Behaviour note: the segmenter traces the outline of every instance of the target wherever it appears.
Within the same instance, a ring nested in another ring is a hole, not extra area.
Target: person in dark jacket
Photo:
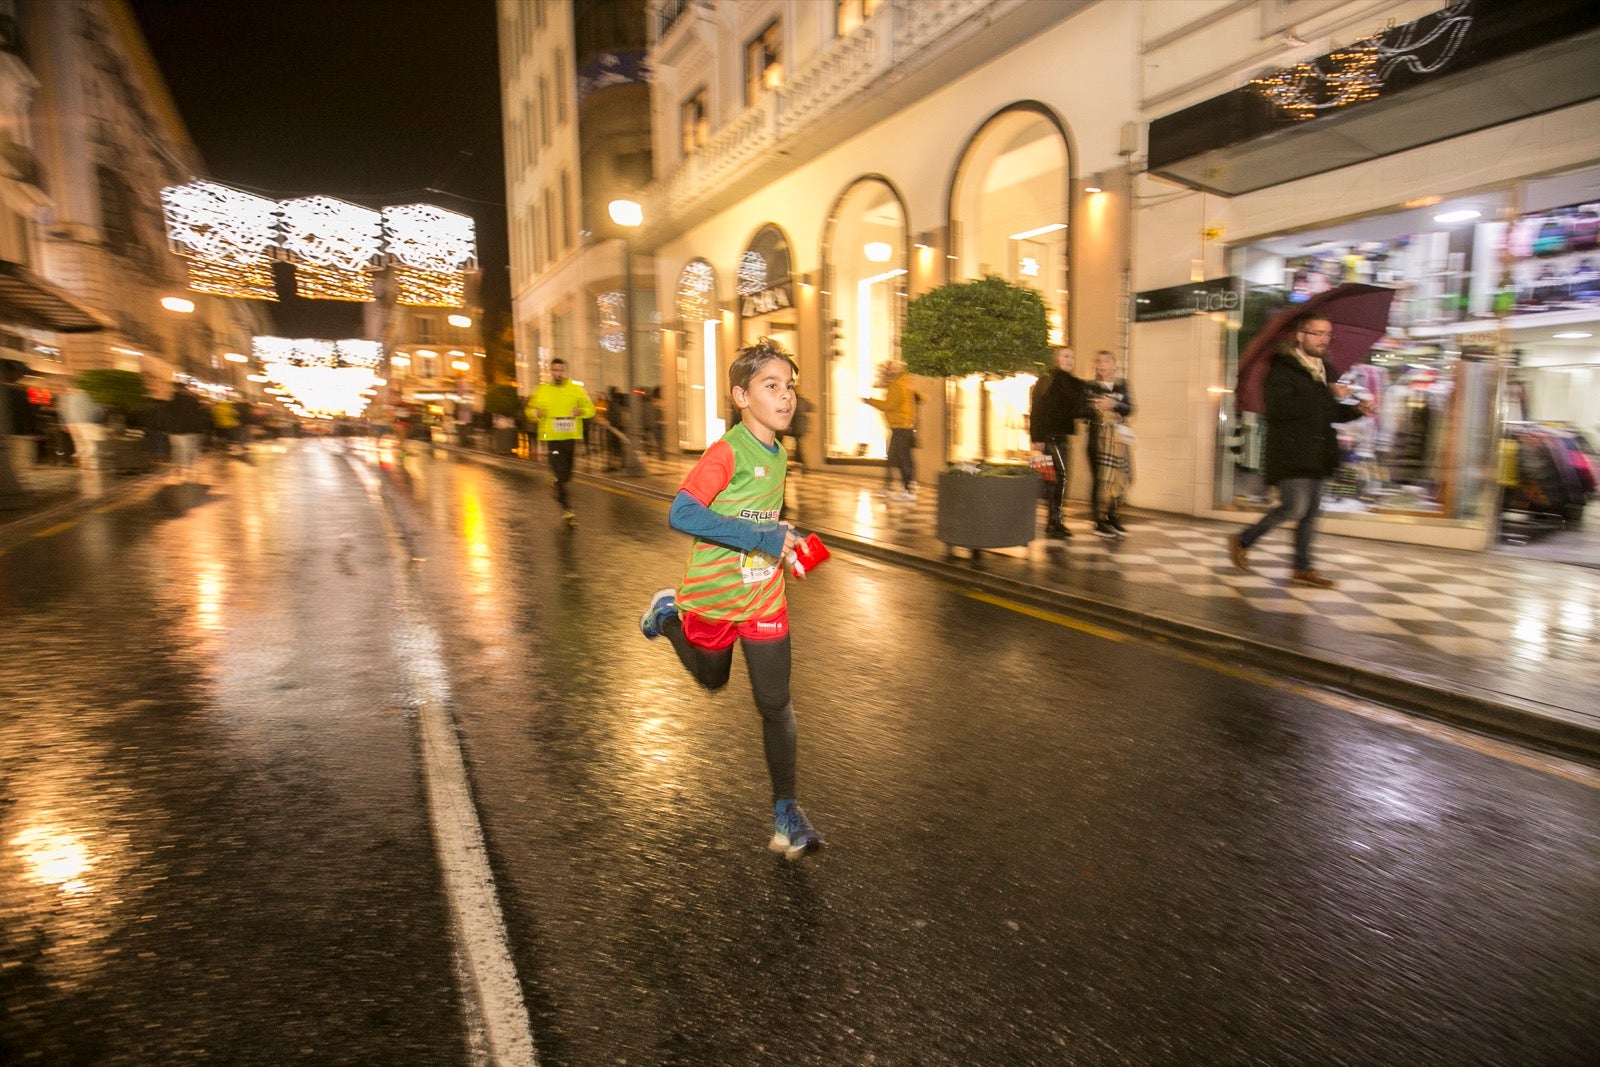
[[[175,466],[185,472],[192,470],[198,462],[203,436],[211,427],[211,418],[202,405],[199,397],[183,384],[175,386],[168,408],[168,418],[172,449],[172,459]]]
[[[1326,357],[1333,334],[1329,320],[1312,316],[1297,325],[1294,349],[1278,353],[1269,367],[1265,383],[1266,434],[1264,457],[1266,483],[1278,486],[1279,504],[1254,524],[1227,540],[1231,561],[1241,572],[1249,572],[1248,549],[1271,529],[1290,520],[1296,520],[1291,583],[1328,589],[1335,583],[1314,568],[1311,549],[1324,481],[1339,465],[1339,449],[1333,423],[1351,421],[1373,412],[1370,403],[1346,404],[1350,389],[1336,382]]]
[[[1072,348],[1063,346],[1054,351],[1055,368],[1040,379],[1033,392],[1029,419],[1030,437],[1033,447],[1049,456],[1056,477],[1050,488],[1048,520],[1045,533],[1047,538],[1064,539],[1071,536],[1062,519],[1063,502],[1068,491],[1069,463],[1068,438],[1075,434],[1077,420],[1091,417],[1085,384],[1074,375],[1075,355]]]

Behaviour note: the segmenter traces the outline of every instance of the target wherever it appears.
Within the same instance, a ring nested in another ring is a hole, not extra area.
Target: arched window
[[[823,289],[827,377],[824,446],[830,458],[884,458],[887,434],[881,413],[860,400],[874,393],[881,365],[896,356],[906,293],[907,269],[907,214],[899,193],[887,180],[873,176],[858,179],[842,193],[827,221],[823,250],[825,278]]]
[[[741,345],[747,345],[764,336],[779,341],[789,352],[796,352],[796,319],[789,239],[779,227],[769,223],[759,229],[741,255],[736,271],[735,286],[739,305]]]
[[[1017,104],[990,118],[972,139],[957,170],[950,197],[952,277],[964,280],[994,274],[1038,291],[1047,309],[1052,344],[1067,344],[1070,298],[1070,152],[1066,131],[1053,114],[1039,104]],[[983,384],[976,377],[960,384],[953,398],[951,459],[1014,459],[1026,456],[1029,446],[1026,418],[1033,375],[1020,375],[988,386],[989,455],[980,457]]]

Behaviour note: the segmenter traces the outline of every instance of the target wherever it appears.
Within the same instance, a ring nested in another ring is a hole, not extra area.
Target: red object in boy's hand
[[[796,541],[791,562],[791,569],[796,578],[803,578],[805,574],[819,566],[830,557],[830,553],[817,534],[813,533]]]

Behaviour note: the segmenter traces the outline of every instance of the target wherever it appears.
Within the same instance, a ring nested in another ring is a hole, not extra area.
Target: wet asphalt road
[[[391,620],[404,566],[442,640],[450,693],[541,1064],[1587,1063],[1600,1043],[1600,790],[1581,774],[1550,774],[1142,644],[1009,610],[911,573],[842,556],[791,591],[802,800],[831,847],[795,865],[765,851],[769,809],[758,727],[741,665],[723,693],[704,694],[635,625],[650,592],[675,580],[688,545],[665,528],[664,503],[579,487],[580,530],[565,531],[540,483],[469,463],[303,442],[208,467],[205,488],[174,485],[0,553],[0,1063],[471,1063],[466,1009]],[[406,544],[399,556],[358,465],[374,474]]]

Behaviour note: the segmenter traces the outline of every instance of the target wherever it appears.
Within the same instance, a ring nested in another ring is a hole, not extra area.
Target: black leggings
[[[572,478],[576,440],[572,439],[547,440],[548,462],[554,478],[556,498],[563,509],[569,509],[567,485]]]
[[[762,718],[764,750],[774,800],[795,798],[797,732],[790,691],[791,667],[791,641],[787,634],[781,638],[770,640],[737,639],[743,651],[757,709]],[[731,669],[733,646],[711,651],[691,643],[683,633],[681,619],[674,613],[662,627],[662,633],[668,638],[683,664],[703,687],[714,691],[726,685]]]
[[[1067,449],[1070,438],[1063,436],[1050,437],[1047,443],[1047,452],[1054,468],[1055,480],[1049,487],[1049,522],[1053,525],[1061,525],[1064,500],[1068,491],[1068,481],[1070,473],[1070,454]]]

